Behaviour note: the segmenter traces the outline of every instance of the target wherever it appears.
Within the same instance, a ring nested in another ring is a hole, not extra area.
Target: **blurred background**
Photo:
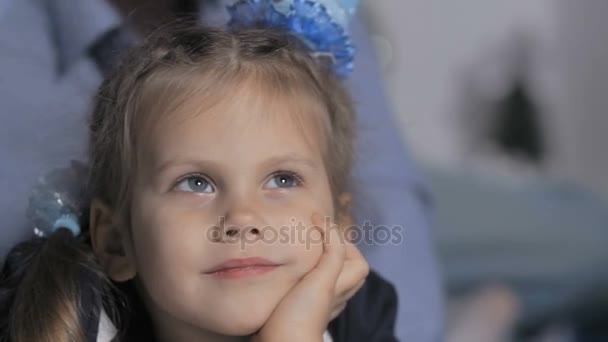
[[[608,0],[537,0],[533,1],[475,0],[446,1],[430,0],[364,0],[361,12],[372,33],[377,55],[383,68],[385,83],[409,149],[416,157],[432,193],[436,215],[433,232],[444,275],[444,283],[448,296],[447,341],[608,341],[608,117]]]
[[[446,342],[608,342],[608,133],[608,0],[361,0],[360,16],[368,27],[405,144],[415,158],[430,192],[434,212],[433,241],[440,262],[447,303]],[[51,59],[30,65],[21,63],[21,50],[8,50],[17,71],[8,71],[34,82],[6,83],[6,98],[20,104],[33,102],[11,94],[56,91],[58,95],[20,109],[25,113],[51,112],[78,113],[97,84],[99,76],[91,63],[76,66],[76,71],[95,75],[85,88],[78,83],[56,88]],[[12,48],[34,39],[38,12],[30,16],[9,16],[5,23],[15,25],[24,18],[34,29],[14,38],[11,30],[0,42]],[[14,158],[33,169],[26,154]],[[63,161],[63,155],[49,153],[48,159]],[[0,13],[9,8],[7,0],[0,0]],[[87,9],[91,2],[71,1]],[[36,122],[31,115],[23,115],[27,123]],[[45,52],[51,47],[31,44]],[[63,122],[46,115],[48,122]],[[26,4],[21,0],[11,0],[11,4]],[[33,153],[33,160],[44,159]],[[94,19],[95,7],[89,13]]]

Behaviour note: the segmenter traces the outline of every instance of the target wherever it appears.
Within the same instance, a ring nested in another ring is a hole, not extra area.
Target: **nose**
[[[260,238],[261,233],[262,217],[258,214],[258,210],[252,200],[242,199],[237,200],[233,199],[228,204],[223,216],[220,219],[220,227],[222,227],[222,236],[224,240],[244,239],[244,238],[256,240]]]

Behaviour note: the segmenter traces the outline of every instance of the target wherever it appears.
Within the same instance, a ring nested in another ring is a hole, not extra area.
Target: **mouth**
[[[226,261],[219,264],[204,272],[204,274],[223,279],[236,279],[255,276],[268,273],[282,265],[263,258],[253,257],[252,258],[232,259]]]

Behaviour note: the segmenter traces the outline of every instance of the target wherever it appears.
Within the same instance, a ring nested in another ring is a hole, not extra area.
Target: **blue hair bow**
[[[64,168],[56,169],[39,179],[31,194],[27,211],[27,215],[34,226],[34,233],[38,236],[47,236],[56,230],[62,228],[68,229],[77,237],[81,232],[80,221],[86,196],[85,189],[88,172],[86,166],[82,163],[76,161],[72,161],[71,166]]]
[[[348,18],[354,15],[358,0],[270,0],[240,0],[227,8],[230,15],[229,27],[249,27],[258,24],[283,28],[298,36],[315,54],[329,56],[333,62],[333,68],[337,75],[342,77],[346,76],[352,71],[355,51],[347,31]]]

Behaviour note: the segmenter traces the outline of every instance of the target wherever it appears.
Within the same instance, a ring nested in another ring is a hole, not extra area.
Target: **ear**
[[[338,200],[338,204],[339,206],[336,211],[336,222],[340,227],[347,228],[353,225],[353,221],[351,212],[352,196],[350,192],[344,192],[339,195]]]
[[[107,275],[114,281],[121,282],[132,279],[136,274],[135,262],[132,251],[130,247],[130,241],[124,229],[120,229],[118,224],[116,223],[115,216],[111,208],[98,199],[94,199],[91,204],[89,225],[90,229],[90,234],[93,251]]]

